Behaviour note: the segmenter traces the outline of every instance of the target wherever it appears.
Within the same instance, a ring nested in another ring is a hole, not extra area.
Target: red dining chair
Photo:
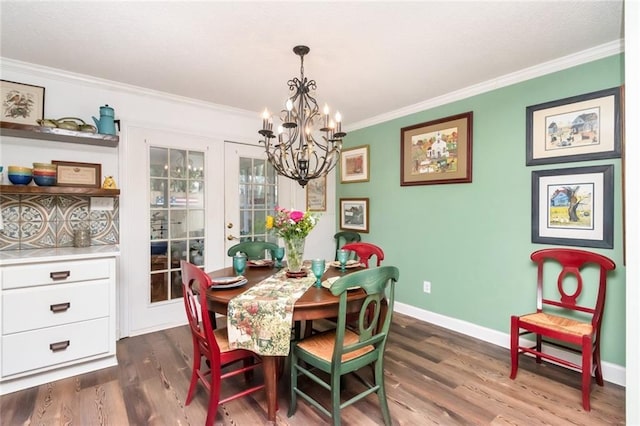
[[[367,268],[369,267],[368,263],[371,258],[375,255],[377,259],[377,266],[379,266],[384,258],[384,254],[383,250],[379,247],[373,244],[364,242],[354,242],[342,246],[342,249],[347,250],[354,251],[359,258],[361,263]]]
[[[582,404],[585,411],[590,411],[590,393],[592,372],[598,385],[604,386],[600,355],[601,326],[604,308],[608,272],[615,269],[615,263],[605,256],[582,250],[563,248],[542,249],[531,254],[531,260],[537,264],[537,312],[511,317],[511,379],[516,379],[519,357],[522,352],[534,355],[537,363],[541,363],[543,358],[548,359],[562,366],[580,371],[582,375]],[[581,354],[581,365],[544,352],[548,344]],[[533,342],[528,340],[525,346],[520,341],[520,335],[535,334],[535,344],[530,346]],[[592,289],[587,289],[588,284],[595,288],[593,296],[589,293]],[[559,268],[557,279],[553,280],[555,273]],[[553,269],[552,263],[560,264]]]
[[[264,388],[264,384],[255,385],[221,399],[221,381],[244,372],[247,382],[252,378],[254,369],[262,365],[261,360],[254,352],[242,349],[230,349],[225,328],[213,330],[211,324],[207,305],[206,290],[212,285],[210,277],[200,268],[182,259],[181,266],[184,303],[192,335],[194,348],[192,374],[185,405],[189,405],[194,395],[197,383],[199,379],[209,392],[209,404],[205,426],[213,425],[216,416],[218,405],[240,398]],[[234,366],[230,369],[221,370],[242,360],[242,367]],[[203,365],[201,361],[204,356],[207,365]]]

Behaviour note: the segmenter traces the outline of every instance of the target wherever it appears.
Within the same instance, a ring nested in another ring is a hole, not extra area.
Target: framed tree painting
[[[620,112],[621,98],[619,87],[608,89],[527,107],[526,112],[526,166],[622,157],[621,156],[621,116]]]
[[[599,248],[613,248],[613,200],[614,196],[613,175],[613,165],[532,171],[532,242],[537,243]]]

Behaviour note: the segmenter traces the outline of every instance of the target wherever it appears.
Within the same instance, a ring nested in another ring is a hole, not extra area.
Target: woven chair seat
[[[534,313],[520,317],[521,322],[545,327],[560,332],[577,336],[589,335],[592,334],[593,329],[591,324],[583,322],[560,316],[553,315],[542,312],[540,313]]]
[[[329,362],[331,361],[335,343],[335,330],[329,331],[314,335],[301,341],[298,345],[299,348],[319,358]],[[356,358],[374,350],[373,345],[368,345],[354,351],[343,354],[341,358],[343,362]],[[350,330],[345,330],[344,347],[357,343],[359,338],[357,334]]]

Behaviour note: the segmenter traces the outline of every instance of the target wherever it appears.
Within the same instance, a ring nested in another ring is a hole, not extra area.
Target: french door
[[[273,214],[275,207],[288,198],[288,180],[279,179],[275,169],[266,159],[266,155],[263,147],[227,142],[225,146],[225,247],[225,252],[235,244],[245,241],[266,241],[277,242],[277,237],[267,233],[265,226],[266,216]],[[231,265],[231,259],[227,257],[225,265]]]

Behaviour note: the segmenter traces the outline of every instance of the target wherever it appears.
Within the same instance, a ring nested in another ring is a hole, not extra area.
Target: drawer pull
[[[50,278],[54,280],[62,280],[68,278],[70,275],[70,271],[66,270],[68,271],[51,272],[50,274]]]
[[[54,304],[50,305],[50,310],[55,313],[63,312],[67,311],[70,307],[70,302],[68,302],[64,303]]]
[[[70,341],[66,339],[66,341],[57,342],[55,343],[51,343],[49,346],[51,351],[54,352],[64,350],[70,345]]]

